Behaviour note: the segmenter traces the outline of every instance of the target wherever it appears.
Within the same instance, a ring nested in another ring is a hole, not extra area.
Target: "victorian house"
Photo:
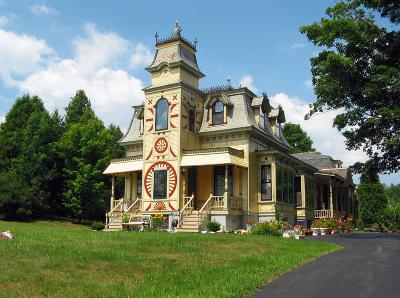
[[[279,216],[293,223],[298,222],[308,226],[315,217],[338,217],[345,213],[352,214],[353,207],[351,189],[346,186],[353,185],[348,171],[334,164],[320,166],[318,159],[311,159],[307,153],[296,155],[289,154],[290,147],[282,132],[282,124],[286,121],[283,107],[272,107],[266,94],[258,96],[246,87],[235,88],[230,85],[199,89],[199,80],[204,76],[196,60],[196,45],[182,37],[178,22],[173,34],[165,39],[156,39],[156,52],[153,62],[146,69],[151,75],[151,85],[144,88],[145,98],[143,105],[134,106],[133,116],[128,131],[118,143],[125,148],[126,157],[112,162],[103,173],[107,175],[125,177],[125,190],[123,198],[115,198],[113,189],[107,220],[108,229],[121,229],[123,217],[127,224],[140,224],[143,218],[159,212],[169,217],[169,227],[176,227],[178,231],[200,231],[209,220],[219,221],[224,229],[243,227],[248,222],[271,220]]]

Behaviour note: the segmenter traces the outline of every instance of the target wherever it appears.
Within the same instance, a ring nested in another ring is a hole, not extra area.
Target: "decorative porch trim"
[[[194,166],[217,165],[226,165],[230,164],[237,165],[243,167],[247,167],[246,161],[244,157],[244,151],[235,149],[230,147],[224,147],[220,148],[214,148],[194,150],[184,150],[181,162],[181,166]]]
[[[120,174],[137,171],[141,171],[143,169],[143,165],[142,156],[134,156],[132,157],[128,157],[117,159],[112,160],[108,167],[107,166],[106,170],[102,173],[106,175]]]

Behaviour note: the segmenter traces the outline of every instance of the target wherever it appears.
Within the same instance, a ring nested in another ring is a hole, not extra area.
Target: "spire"
[[[180,37],[181,31],[181,29],[179,25],[178,19],[176,19],[175,24],[175,26],[172,36],[176,38]]]

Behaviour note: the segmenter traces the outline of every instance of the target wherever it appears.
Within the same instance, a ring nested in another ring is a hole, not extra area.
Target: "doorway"
[[[190,196],[193,194],[195,194],[194,203],[193,205],[195,210],[197,210],[197,200],[196,196],[197,186],[197,168],[195,167],[190,167],[188,171],[188,195]]]

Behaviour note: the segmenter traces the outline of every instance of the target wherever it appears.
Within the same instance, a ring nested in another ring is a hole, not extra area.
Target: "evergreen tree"
[[[52,199],[60,190],[53,187],[53,178],[58,175],[59,170],[55,166],[57,155],[54,149],[55,143],[61,135],[61,128],[58,122],[48,113],[40,99],[36,96],[25,95],[16,100],[10,111],[6,116],[6,120],[0,127],[0,162],[2,175],[3,179],[12,179],[12,182],[7,182],[13,190],[9,196],[2,196],[0,199],[0,213],[7,217],[31,217],[48,216],[50,208],[53,206]],[[10,209],[10,203],[14,207]]]
[[[359,215],[360,219],[364,225],[368,226],[372,224],[379,224],[384,211],[387,206],[388,202],[384,192],[384,187],[381,183],[378,174],[376,170],[372,165],[367,163],[367,165],[364,170],[361,176],[360,180],[360,184],[357,190],[357,195],[359,211]]]
[[[68,105],[65,109],[66,113],[65,118],[65,122],[67,127],[74,123],[78,123],[80,119],[82,116],[89,117],[89,118],[94,117],[94,112],[92,109],[90,101],[83,90],[78,90],[75,95],[75,96],[71,98],[71,100]]]
[[[295,153],[308,152],[314,152],[315,150],[316,149],[312,147],[313,142],[306,132],[301,128],[299,124],[287,123],[283,126],[283,133],[288,143],[291,145],[292,149],[290,153],[295,154]]]

